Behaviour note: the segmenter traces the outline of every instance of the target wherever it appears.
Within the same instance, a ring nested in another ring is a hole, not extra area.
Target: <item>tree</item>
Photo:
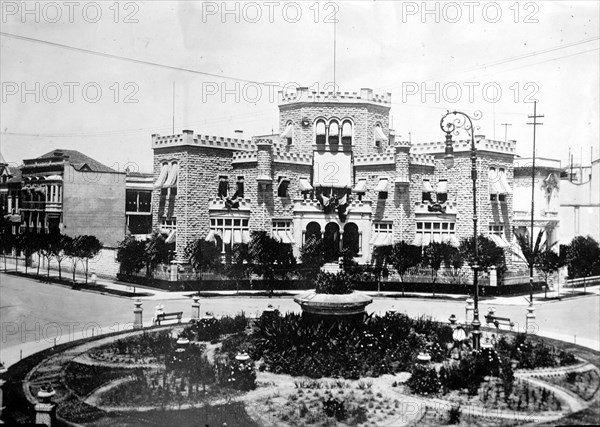
[[[239,289],[239,280],[249,278],[251,271],[251,260],[249,252],[248,244],[244,243],[233,244],[231,258],[231,262],[227,265],[225,273],[228,277],[236,281],[236,289]]]
[[[600,250],[599,243],[589,236],[585,237],[581,236],[577,236],[570,243],[567,250],[567,256],[568,274],[571,279],[576,278],[600,275]]]
[[[373,271],[377,278],[378,288],[378,292],[380,292],[380,285],[382,275],[387,277],[388,271],[388,264],[391,262],[393,246],[391,245],[387,245],[385,246],[379,246],[375,247],[373,252],[372,263]]]
[[[323,240],[313,235],[308,238],[300,250],[300,259],[302,266],[302,276],[306,279],[313,281],[316,280],[321,268],[325,264],[324,247]]]
[[[145,243],[137,240],[132,235],[127,235],[124,240],[120,242],[117,251],[117,260],[120,264],[120,271],[126,275],[132,275],[140,271],[145,266]]]
[[[251,261],[252,271],[266,280],[271,295],[273,290],[275,276],[283,276],[287,275],[296,263],[292,250],[291,245],[279,242],[272,237],[265,231],[254,231],[251,235],[251,240],[248,247],[249,257]]]
[[[145,243],[144,254],[144,259],[146,267],[146,273],[148,277],[152,277],[154,270],[159,264],[166,263],[170,263],[172,256],[169,245],[163,235],[155,231]]]
[[[64,252],[65,256],[71,260],[72,268],[72,278],[73,286],[75,286],[76,280],[75,276],[76,272],[77,263],[79,259],[80,255],[79,249],[80,245],[80,236],[77,236],[67,241],[64,248]]]
[[[56,233],[51,233],[49,234],[43,234],[41,239],[39,252],[41,255],[46,260],[47,264],[47,276],[50,277],[50,262],[53,256],[52,247],[52,240],[56,238]]]
[[[25,273],[28,274],[29,258],[38,250],[39,242],[38,235],[30,232],[26,232],[18,235],[18,244],[23,253],[25,261]]]
[[[418,265],[422,259],[422,248],[402,241],[393,246],[390,260],[392,264],[397,271],[400,277],[402,285],[402,294],[404,297],[404,276],[409,269]]]
[[[5,273],[7,270],[7,266],[6,262],[7,256],[13,249],[15,245],[15,236],[11,234],[7,233],[0,234],[0,249],[2,252],[4,260],[4,267]]]
[[[478,250],[478,259],[476,260],[474,256],[474,238],[470,237],[462,240],[459,246],[459,250],[464,260],[470,265],[477,264],[479,271],[486,271],[491,267],[495,266],[499,272],[505,271],[506,265],[504,251],[491,240],[483,235],[479,235],[477,240]]]
[[[537,270],[541,273],[544,278],[545,286],[545,298],[547,298],[548,282],[549,277],[555,272],[565,265],[565,260],[558,254],[552,250],[547,247],[544,251],[539,254],[538,261],[536,266]]]
[[[448,243],[432,242],[423,248],[423,259],[427,265],[431,268],[432,276],[433,295],[435,295],[435,284],[437,279],[438,271],[443,263],[446,267],[450,267],[452,253],[455,248]]]
[[[65,253],[65,248],[73,245],[72,240],[74,239],[69,236],[57,233],[51,241],[50,249],[53,253],[53,255],[56,260],[58,265],[59,279],[62,279],[61,268],[61,263],[67,256]]]
[[[103,244],[95,236],[89,235],[83,235],[78,237],[79,240],[78,245],[79,258],[82,260],[85,260],[85,283],[88,284],[88,265],[89,259],[93,258],[102,250]]]
[[[221,266],[221,251],[214,242],[203,240],[205,239],[201,238],[196,240],[189,242],[185,249],[185,255],[194,269],[197,276],[201,278],[200,274],[202,270],[218,271]]]

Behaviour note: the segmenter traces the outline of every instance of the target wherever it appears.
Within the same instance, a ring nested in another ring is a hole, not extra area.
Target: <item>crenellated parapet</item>
[[[410,165],[426,166],[433,167],[435,166],[435,160],[434,156],[425,154],[417,154],[411,153],[410,156]]]
[[[152,134],[152,149],[156,149],[183,146],[193,146],[214,148],[227,150],[244,151],[251,151],[257,149],[253,141],[234,138],[230,138],[214,136],[200,135],[194,135],[192,130],[184,130],[182,134],[162,136],[157,134]]]
[[[383,153],[370,154],[354,158],[354,164],[356,167],[378,165],[395,165],[395,154],[392,152],[385,152]]]
[[[512,140],[506,141],[500,141],[487,139],[476,135],[475,138],[477,150],[497,153],[515,155],[516,151],[516,141]],[[411,152],[417,154],[443,154],[445,150],[445,143],[442,141],[434,141],[430,142],[416,143],[411,145]],[[471,150],[471,140],[455,140],[453,143],[454,152],[467,152]]]
[[[294,91],[287,92],[279,91],[279,105],[303,102],[308,102],[312,103],[319,102],[358,103],[369,103],[383,105],[391,108],[391,93],[378,94],[374,93],[372,89],[368,88],[362,88],[360,92],[344,92],[322,91],[316,91],[307,87],[299,87]]]

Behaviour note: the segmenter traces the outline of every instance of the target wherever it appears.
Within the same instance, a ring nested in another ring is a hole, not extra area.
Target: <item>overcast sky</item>
[[[394,2],[227,2],[227,12],[222,2],[119,2],[29,3],[25,12],[21,2],[2,1],[0,148],[7,161],[17,164],[55,148],[73,148],[121,171],[129,162],[148,172],[152,165],[151,133],[172,134],[173,81],[175,85],[175,132],[192,128],[196,133],[232,137],[235,129],[242,129],[245,137],[278,131],[277,85],[298,85],[329,91],[334,77],[334,26],[337,41],[335,81],[341,91],[355,92],[366,86],[377,92],[392,92],[393,126],[401,139],[420,142],[444,139],[438,123],[445,110],[483,111],[478,133],[500,140],[517,139],[517,154],[531,157],[533,129],[527,116],[533,113],[533,100],[538,99],[538,113],[545,116],[537,130],[537,155],[567,161],[569,150],[589,164],[591,148],[599,156],[599,1],[545,2],[426,2]]]

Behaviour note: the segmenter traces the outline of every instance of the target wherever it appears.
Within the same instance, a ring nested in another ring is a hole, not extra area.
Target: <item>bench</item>
[[[515,324],[509,318],[496,316],[491,314],[488,314],[484,316],[488,325],[491,324],[495,325],[496,328],[499,328],[501,324],[511,327],[509,328],[512,330]]]
[[[158,314],[153,320],[153,324],[158,325],[160,325],[162,321],[170,320],[174,320],[177,319],[178,323],[181,323],[181,319],[183,314],[183,312],[175,312],[171,313],[166,313]]]

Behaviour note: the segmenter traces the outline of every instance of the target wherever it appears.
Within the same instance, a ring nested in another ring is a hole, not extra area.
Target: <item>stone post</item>
[[[532,332],[535,332],[535,326],[534,328],[535,320],[535,312],[534,314],[535,309],[531,303],[527,308],[525,333],[529,333],[530,327],[532,328]]]
[[[497,271],[495,266],[491,266],[489,269],[489,282],[490,286],[497,286]]]
[[[178,281],[178,265],[177,261],[173,260],[170,264],[169,275],[169,281],[174,282]]]
[[[134,303],[135,306],[134,311],[134,326],[133,324],[134,329],[139,329],[143,327],[142,316],[143,311],[142,307],[142,303],[140,299],[137,299]]]
[[[466,313],[465,322],[468,324],[472,323],[474,314],[474,301],[472,298],[468,297],[466,300]]]
[[[198,295],[193,297],[192,310],[192,319],[195,320],[199,320],[200,318],[200,306],[199,299]]]
[[[44,425],[51,427],[53,422],[55,421],[56,408],[56,404],[51,401],[51,398],[55,395],[55,391],[50,388],[40,390],[37,394],[39,401],[35,404],[34,408],[35,412],[35,424],[39,424]]]

